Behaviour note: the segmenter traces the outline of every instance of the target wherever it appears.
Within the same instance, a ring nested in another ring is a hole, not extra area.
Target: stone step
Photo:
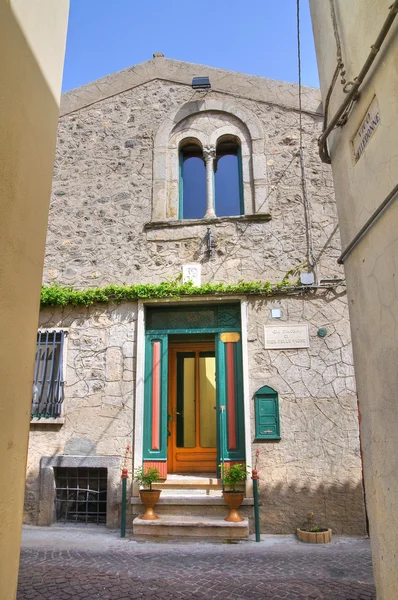
[[[238,523],[231,523],[226,521],[222,518],[215,516],[191,516],[169,515],[161,515],[158,520],[150,521],[143,520],[139,517],[136,517],[133,522],[133,535],[138,536],[175,537],[205,538],[213,538],[229,540],[243,539],[247,539],[249,534],[249,523],[247,518]]]
[[[179,496],[166,496],[162,494],[154,508],[155,512],[158,516],[164,516],[168,515],[177,516],[190,516],[198,518],[203,517],[203,518],[212,517],[223,518],[227,515],[229,510],[222,497],[197,495],[197,496],[180,494]],[[244,498],[243,502],[239,510],[242,517],[248,518],[252,516],[254,502],[253,498]],[[131,497],[131,507],[132,515],[143,515],[144,509],[140,497]]]
[[[162,494],[157,502],[156,506],[163,505],[190,506],[188,505],[207,506],[216,506],[221,505],[225,507],[226,505],[222,496],[218,497],[217,496],[191,495],[180,494],[177,496],[165,496]],[[243,501],[242,506],[253,506],[254,502],[253,498],[244,498]],[[131,497],[131,504],[136,505],[143,506],[140,497]]]
[[[161,486],[155,489],[161,489],[163,498],[168,497],[180,497],[182,496],[187,497],[192,496],[204,498],[209,497],[215,497],[222,498],[222,489],[214,488],[202,488],[204,489],[198,488],[165,488]]]
[[[152,485],[153,489],[171,490],[176,489],[187,489],[193,490],[197,489],[206,490],[222,490],[222,481],[215,476],[198,476],[186,475],[188,476],[180,475],[168,475],[167,479],[161,482]]]

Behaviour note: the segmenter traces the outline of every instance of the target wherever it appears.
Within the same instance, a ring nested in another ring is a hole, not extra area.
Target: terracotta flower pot
[[[139,490],[141,500],[145,507],[145,511],[141,518],[143,520],[155,520],[159,518],[154,512],[153,508],[159,499],[161,490]]]
[[[296,533],[297,537],[302,541],[308,543],[327,543],[331,541],[332,537],[332,529],[324,529],[320,531],[315,532],[307,531],[297,528]]]
[[[239,522],[243,521],[237,510],[242,503],[244,498],[244,492],[231,492],[233,491],[226,492],[224,491],[223,495],[225,503],[229,506],[230,510],[229,514],[224,520],[231,522]]]

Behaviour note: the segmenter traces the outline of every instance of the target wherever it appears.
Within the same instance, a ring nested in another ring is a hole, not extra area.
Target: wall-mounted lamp
[[[271,318],[275,318],[278,319],[282,318],[282,310],[279,308],[271,308],[270,314],[271,312]]]
[[[310,272],[306,273],[301,273],[300,276],[300,280],[303,285],[313,285],[314,283],[314,273]]]

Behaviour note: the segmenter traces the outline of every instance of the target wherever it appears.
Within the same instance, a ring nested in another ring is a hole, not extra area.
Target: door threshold
[[[184,472],[182,473],[167,473],[167,479],[195,479],[212,479],[210,478],[217,479],[217,472]]]

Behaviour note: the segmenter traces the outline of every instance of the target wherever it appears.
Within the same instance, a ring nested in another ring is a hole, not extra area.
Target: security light
[[[192,88],[196,90],[205,89],[210,89],[211,87],[209,77],[193,77],[192,82]]]
[[[303,285],[313,285],[314,283],[314,274],[311,272],[307,273],[301,273],[300,276],[300,280]]]
[[[271,308],[271,318],[278,318],[276,319],[282,318],[282,312],[280,308]]]

